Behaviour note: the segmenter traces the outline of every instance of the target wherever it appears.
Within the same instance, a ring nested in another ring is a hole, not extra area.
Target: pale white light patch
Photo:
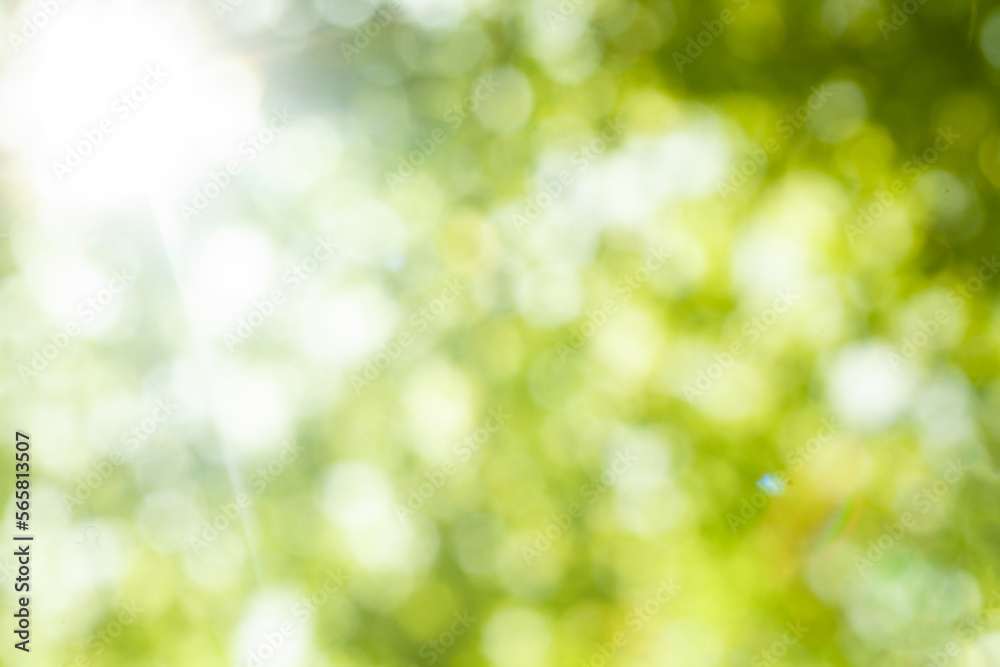
[[[320,19],[312,5],[304,5],[300,3],[289,2],[278,20],[272,27],[273,31],[281,36],[304,40],[310,37],[312,32],[320,27]]]
[[[25,281],[33,287],[37,301],[54,321],[61,324],[76,320],[79,316],[78,308],[85,300],[103,287],[102,279],[106,282],[107,278],[100,267],[83,256],[67,249],[54,249],[38,258],[26,267]]]
[[[394,208],[374,199],[362,199],[352,203],[336,213],[339,219],[337,229],[346,258],[355,263],[386,264],[406,254],[406,244],[409,232],[406,224]]]
[[[947,217],[954,217],[964,212],[970,203],[970,196],[962,180],[954,174],[945,170],[935,169],[922,174],[913,186],[914,192],[920,196],[928,207],[936,214]]]
[[[871,0],[826,0],[823,5],[821,15],[824,26],[830,35],[837,38],[841,37],[848,28],[866,11],[881,11],[880,7]]]
[[[172,397],[179,407],[178,415],[171,418],[195,422],[209,419],[212,412],[211,402],[212,398],[211,384],[208,380],[208,371],[195,356],[178,356],[173,359],[165,375],[163,395]]]
[[[662,275],[653,280],[656,289],[671,295],[683,294],[701,284],[708,271],[709,259],[705,244],[698,236],[680,227],[672,227],[662,244],[673,253],[671,257],[659,271]],[[660,239],[650,240],[650,243],[658,243]]]
[[[925,226],[942,231],[952,233],[969,234],[981,225],[975,193],[971,192],[964,181],[953,173],[940,169],[935,169],[922,174],[913,186],[912,191],[924,205],[926,216],[916,218]]]
[[[585,141],[573,148],[561,148],[543,151],[537,158],[537,166],[533,178],[533,189],[507,207],[496,211],[497,222],[512,242],[526,247],[525,255],[547,261],[557,257],[581,265],[587,265],[593,256],[596,235],[604,225],[592,215],[580,215],[578,208],[584,205],[580,197],[587,197],[587,183],[594,183],[586,174],[594,167],[594,155],[587,147],[589,143]]]
[[[544,616],[534,609],[527,607],[506,607],[493,614],[487,621],[483,629],[481,641],[483,652],[493,667],[538,667],[545,663],[552,640],[550,624]]]
[[[397,0],[402,7],[404,17],[426,28],[441,30],[456,28],[469,11],[486,4],[485,0]]]
[[[193,186],[204,186],[211,172],[217,172],[231,161],[245,162],[249,151],[247,141],[252,136],[259,136],[267,126],[267,120],[273,116],[275,109],[258,109],[258,104],[263,86],[260,75],[241,61],[234,59],[223,59],[205,66],[205,71],[197,77],[179,81],[176,89],[164,87],[164,96],[173,106],[169,110],[177,115],[178,127],[170,138],[173,143],[171,156],[168,163],[171,169],[164,188],[166,194],[179,195],[187,199]],[[200,123],[213,130],[210,135],[203,130],[197,133],[197,140],[182,134],[187,124]],[[193,101],[189,105],[186,98]]]
[[[159,489],[169,489],[176,485],[181,485],[190,478],[190,471],[199,464],[203,464],[201,458],[195,454],[182,437],[171,437],[158,431],[139,446],[133,453],[126,453],[126,461],[138,487],[152,491]],[[178,510],[178,516],[189,517],[183,510]],[[169,534],[171,529],[165,528],[169,540],[174,539]],[[210,458],[217,450],[204,458]]]
[[[885,561],[879,560],[861,576],[857,575],[848,580],[844,597],[844,614],[852,630],[866,641],[876,646],[887,646],[910,637],[920,628],[926,628],[928,624],[938,625],[942,631],[950,630],[979,596],[978,587],[965,572],[940,570],[919,559],[911,557],[907,559],[897,559],[895,567],[884,567]],[[906,545],[890,543],[889,549],[906,553]],[[878,537],[886,544],[886,532]]]
[[[986,60],[995,68],[1000,68],[1000,11],[994,11],[989,17],[985,19],[980,30],[980,48]]]
[[[301,346],[310,358],[343,367],[352,366],[371,356],[382,353],[383,347],[395,343],[399,348],[396,356],[406,353],[396,333],[399,317],[397,304],[376,285],[366,285],[343,291],[332,297],[316,296],[312,299],[307,291],[294,304],[297,322],[291,330]],[[287,298],[295,298],[294,292]]]
[[[794,290],[777,290],[764,308],[773,308],[773,300],[778,294],[783,295],[782,304],[794,297],[787,313],[779,315],[779,322],[775,326],[773,338],[768,332],[761,332],[762,340],[773,349],[781,347],[793,339],[818,349],[824,349],[842,340],[850,319],[843,300],[843,291],[839,282],[833,277],[821,274],[812,274],[806,281]]]
[[[78,639],[79,628],[94,627],[105,613],[121,609],[113,601],[117,595],[108,592],[121,590],[123,579],[133,566],[135,547],[131,539],[131,532],[122,522],[101,517],[77,523],[47,522],[40,524],[33,511],[31,521],[43,526],[50,539],[59,540],[60,549],[31,549],[31,569],[30,614],[33,619],[42,619],[52,624],[53,635]],[[13,546],[0,560],[0,581],[7,590],[4,596],[13,608],[16,597],[27,593],[15,593],[14,586],[20,564],[14,554]],[[45,587],[57,586],[66,594],[58,596],[47,596],[36,593],[38,581],[45,581]],[[47,489],[45,493],[32,499],[41,502],[53,501],[61,514],[62,509],[54,489]],[[9,514],[13,517],[13,505]]]
[[[295,667],[302,664],[307,660],[311,642],[310,637],[311,628],[303,628],[299,619],[292,616],[292,610],[299,598],[292,591],[276,588],[269,588],[255,594],[246,605],[243,616],[233,634],[232,641],[233,653],[240,665],[261,664],[270,667]]]
[[[580,82],[593,71],[599,63],[602,49],[589,30],[589,23],[595,4],[588,0],[561,1],[557,0],[535,0],[526,18],[529,47],[534,57],[553,79],[567,83]]]
[[[572,51],[577,43],[586,33],[590,16],[593,11],[593,2],[582,0],[578,3],[562,2],[558,0],[534,0],[527,15],[528,27],[532,52],[537,59],[544,61]]]
[[[594,166],[589,174],[591,179],[598,179],[603,183],[605,196],[602,200],[604,216],[618,224],[632,224],[642,221],[653,213],[660,200],[657,192],[649,187],[647,170],[648,166],[636,154],[616,151]]]
[[[829,34],[835,37],[840,37],[846,29],[853,22],[854,17],[848,6],[848,0],[825,0],[821,13],[823,24]]]
[[[833,410],[849,427],[870,431],[877,431],[892,425],[902,414],[906,407],[914,385],[912,373],[907,367],[892,368],[889,355],[899,352],[879,341],[853,344],[840,350],[834,358],[826,373],[827,394]]]
[[[827,603],[840,605],[847,594],[846,581],[858,575],[854,558],[863,556],[862,550],[846,540],[837,540],[826,544],[809,555],[804,569],[806,581],[811,591],[820,599]]]
[[[595,71],[600,64],[603,53],[602,45],[595,39],[592,33],[586,33],[580,40],[576,42],[574,50],[543,61],[542,65],[550,79],[563,83],[570,84],[577,84],[583,81]]]
[[[304,40],[309,38],[322,25],[313,3],[305,4],[294,2],[288,2],[282,14],[272,27],[273,31],[281,36]]]
[[[781,232],[785,236],[810,248],[826,248],[831,243],[844,237],[843,216],[853,214],[841,185],[820,172],[810,171],[797,171],[789,174],[765,192],[763,203],[755,213],[756,224]]]
[[[594,354],[612,374],[618,378],[623,389],[630,391],[642,391],[645,381],[655,367],[654,363],[665,334],[645,310],[628,309],[625,305],[617,302],[615,313],[608,314],[603,308],[603,303],[598,305],[595,311],[599,309],[607,315],[608,320],[605,326],[596,334],[593,347]]]
[[[856,135],[863,127],[867,114],[867,104],[864,93],[858,84],[848,80],[840,80],[822,84],[821,89],[828,92],[827,98],[821,103],[817,100],[817,108],[809,107],[811,113],[806,123],[812,133],[819,139],[827,143],[837,143]]]
[[[329,23],[338,26],[348,28],[360,26],[373,17],[377,9],[377,3],[372,0],[318,0],[316,6],[321,17]],[[354,34],[344,40],[353,47]]]
[[[217,425],[225,440],[235,446],[236,453],[255,459],[279,449],[287,433],[291,432],[293,413],[287,395],[278,376],[266,370],[235,366],[226,366],[216,373],[214,387],[214,413]]]
[[[70,524],[48,522],[32,513],[32,521],[37,525],[44,525],[53,539],[59,539],[61,549],[33,551],[32,575],[60,588],[66,595],[38,601],[39,607],[58,615],[75,615],[86,613],[96,605],[103,591],[118,584],[130,567],[135,551],[131,531],[119,521],[103,517],[93,518]],[[47,487],[44,492],[37,494],[37,501],[51,500],[62,513],[61,494]],[[13,504],[9,514],[13,517]]]
[[[592,219],[579,218],[569,207],[574,195],[567,194],[558,198],[532,223],[520,230],[511,223],[512,244],[521,247],[521,254],[505,259],[503,263],[508,269],[509,275],[518,276],[523,284],[524,276],[532,271],[531,267],[541,264],[551,264],[557,267],[572,267],[577,269],[589,266],[596,252],[599,241],[600,226]],[[514,206],[502,212],[500,224],[507,224],[518,208]],[[558,304],[556,308],[570,310],[570,304]],[[576,309],[582,304],[576,303]]]
[[[254,300],[266,297],[272,289],[275,255],[271,240],[249,226],[230,225],[210,232],[195,248],[186,273],[190,277],[184,289],[188,295],[194,323],[200,322],[203,329],[217,336],[234,332],[241,318],[246,317],[254,306]]]
[[[763,294],[770,295],[791,285],[800,286],[805,283],[809,275],[809,250],[800,243],[775,230],[756,228],[742,235],[737,242],[733,255],[733,276],[735,285],[742,291],[759,296]]]
[[[730,161],[729,143],[717,122],[710,118],[700,118],[677,130],[658,136],[628,136],[628,126],[605,125],[599,141],[585,142],[571,160],[577,173],[577,185],[573,190],[573,207],[575,215],[581,219],[596,217],[605,225],[614,224],[629,226],[650,225],[651,219],[666,202],[701,198],[713,194]],[[601,147],[601,141],[605,141],[616,134],[614,141],[625,141],[622,148]]]
[[[406,432],[412,436],[415,448],[424,459],[430,461],[442,461],[452,457],[455,443],[473,429],[472,400],[470,384],[462,372],[442,360],[423,364],[407,382],[404,390],[403,401],[408,428]]]
[[[654,660],[669,664],[685,665],[685,667],[715,667],[720,664],[724,654],[724,640],[715,628],[703,621],[695,619],[680,619],[669,623],[662,632],[657,635],[653,650]]]
[[[248,553],[241,523],[236,525],[231,525],[196,555],[190,546],[181,552],[184,574],[201,589],[216,593],[225,593],[239,587],[244,581],[244,570],[248,561]],[[193,538],[202,539],[200,533],[202,525],[192,526],[192,531],[189,536],[189,541]]]
[[[283,131],[274,144],[263,151],[260,157],[260,179],[265,188],[284,194],[302,193],[327,177],[339,161],[344,142],[332,124],[319,118],[296,120],[294,125]]]
[[[143,538],[161,553],[175,552],[188,547],[187,539],[190,534],[190,527],[198,523],[199,513],[198,506],[189,494],[176,488],[146,494],[137,510],[136,515],[139,531]]]
[[[688,126],[668,134],[654,145],[655,153],[647,175],[652,187],[663,193],[674,191],[683,199],[704,197],[715,193],[715,186],[724,175],[731,158],[730,144],[717,121],[708,117],[696,120]]]
[[[138,272],[124,265],[117,267],[100,266],[83,256],[68,250],[48,250],[41,258],[33,259],[27,270],[27,279],[34,288],[37,299],[51,318],[56,330],[65,332],[68,325],[75,325],[78,337],[96,338],[114,329],[120,322],[129,291],[135,291]]]
[[[242,62],[205,59],[205,36],[191,17],[177,8],[156,2],[139,5],[118,0],[106,3],[60,3],[59,12],[23,47],[0,87],[0,139],[17,153],[35,191],[52,205],[81,204],[96,208],[134,202],[143,196],[176,193],[179,185],[224,156],[211,150],[225,137],[234,138],[252,126],[261,92],[260,78]],[[68,173],[57,173],[56,162],[65,163],[72,148],[89,143],[81,164]],[[145,84],[147,92],[132,105],[117,104],[118,99]],[[111,123],[111,131],[98,130],[103,119]],[[150,71],[160,71],[164,75],[151,78]],[[77,216],[63,215],[69,225]]]
[[[920,439],[921,446],[927,451],[948,450],[975,442],[977,438],[974,416],[973,393],[966,379],[958,373],[935,377],[917,391],[913,403],[913,416],[919,425]]]
[[[48,443],[45,448],[38,448],[32,452],[32,458],[51,475],[62,480],[69,486],[69,482],[81,475],[92,472],[89,468],[98,449],[97,444],[106,434],[90,434],[81,440],[78,433],[86,422],[82,405],[78,406],[75,401],[55,402],[33,401],[26,406],[22,414],[26,422],[36,425],[31,433],[32,437]],[[62,508],[61,500],[57,505]]]
[[[523,126],[531,116],[534,106],[534,93],[529,79],[518,69],[506,66],[492,70],[483,77],[494,86],[492,92],[483,92],[483,98],[473,112],[481,125],[487,129],[500,133],[509,133]]]
[[[966,648],[965,658],[968,661],[964,663],[960,662],[956,664],[965,664],[969,667],[992,667],[995,665],[1000,665],[1000,633],[994,632],[977,637],[974,643]],[[998,55],[998,64],[1000,61],[1000,55]]]
[[[583,299],[583,292],[577,268],[570,263],[554,257],[539,266],[525,267],[517,273],[516,296],[520,310],[528,321],[537,326],[545,327],[556,326],[567,323],[579,314]]]
[[[616,520],[619,524],[632,533],[648,537],[661,534],[671,529],[680,521],[689,505],[687,498],[677,487],[673,478],[669,451],[663,442],[653,434],[646,432],[627,432],[617,434],[615,447],[610,448],[604,470],[615,477],[613,488]]]
[[[121,446],[121,434],[125,427],[130,427],[146,416],[144,412],[148,409],[140,396],[130,391],[123,385],[111,387],[102,392],[99,400],[87,406],[86,428],[81,431],[85,437],[94,437],[99,444],[93,450],[93,456],[105,455]]]
[[[254,2],[242,2],[234,7],[224,2],[212,3],[211,7],[206,7],[206,11],[212,10],[213,17],[223,22],[236,33],[249,34],[270,29],[277,21],[289,3],[289,0],[254,0]]]
[[[323,490],[322,507],[325,516],[337,529],[348,551],[360,567],[370,571],[396,573],[416,573],[426,568],[433,558],[437,545],[434,538],[419,531],[417,521],[402,515],[394,504],[392,489],[383,471],[370,462],[346,462],[335,465],[327,472]]]
[[[134,545],[131,532],[120,520],[98,518],[75,523],[71,528],[70,533],[63,536],[67,544],[71,538],[80,561],[87,563],[88,572],[87,576],[95,587],[105,586],[118,582],[129,568],[129,564],[134,554]],[[82,551],[86,551],[87,556],[83,556]],[[95,553],[96,548],[100,553]]]

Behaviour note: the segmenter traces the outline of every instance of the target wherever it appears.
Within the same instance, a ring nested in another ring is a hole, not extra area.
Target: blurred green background
[[[976,0],[648,1],[330,0],[40,1],[0,6],[0,143],[2,416],[11,444],[0,483],[13,535],[13,431],[32,434],[32,656],[0,644],[0,665],[252,666],[848,666],[1000,665],[996,440],[999,435],[997,232],[989,217],[1000,186],[1000,9]],[[15,609],[13,556],[0,557],[3,609]]]

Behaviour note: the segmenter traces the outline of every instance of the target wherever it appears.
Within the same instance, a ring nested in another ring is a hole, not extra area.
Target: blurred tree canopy
[[[996,307],[997,231],[990,216],[1000,187],[1000,11],[994,2],[907,0],[654,0],[404,0],[379,6],[367,0],[252,0],[132,7],[78,0],[1,59],[4,242],[1,252],[5,419],[37,440],[32,482],[38,537],[35,649],[54,665],[646,666],[1000,664],[997,603],[1000,310]],[[169,81],[64,184],[52,184],[51,166],[151,59],[166,60]],[[90,324],[80,303],[123,265],[138,275]],[[108,89],[59,136],[47,129],[102,84]],[[35,5],[4,9],[5,30],[22,36]],[[287,129],[259,130],[284,106],[292,111]],[[71,50],[70,29],[102,47]],[[133,59],[110,84],[96,74]],[[141,607],[132,621],[119,621],[123,603]],[[25,660],[5,644],[3,665]],[[177,402],[160,421],[156,400]],[[247,136],[265,138],[244,154]]]

